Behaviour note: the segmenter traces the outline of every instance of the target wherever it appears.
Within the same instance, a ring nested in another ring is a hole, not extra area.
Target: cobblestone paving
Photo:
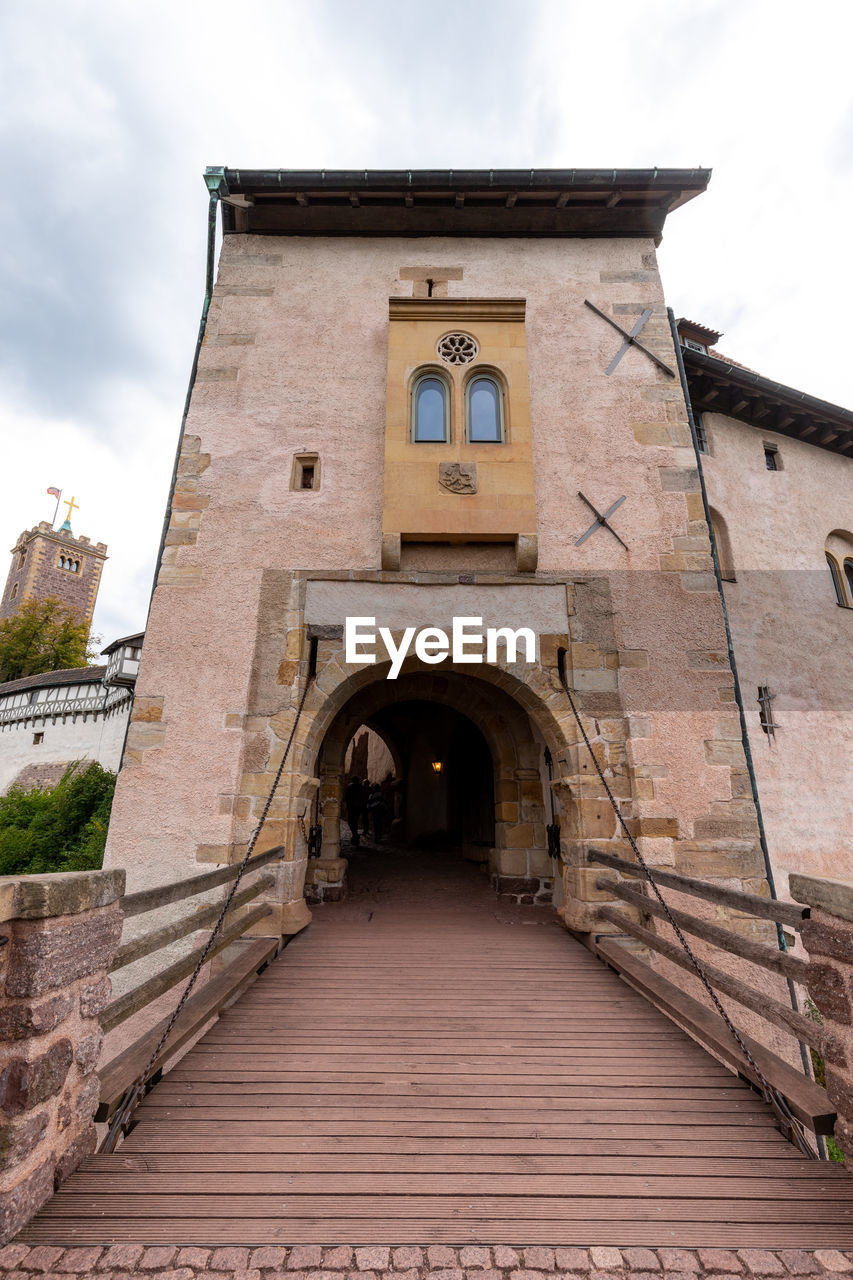
[[[483,1246],[445,1247],[314,1246],[216,1247],[147,1246],[136,1244],[93,1247],[30,1246],[12,1243],[0,1249],[0,1272],[5,1280],[71,1280],[75,1277],[92,1277],[97,1280],[193,1280],[196,1276],[214,1280],[559,1280],[718,1280],[785,1277],[832,1277],[839,1280],[853,1272],[853,1252],[743,1249],[734,1251],[720,1249],[574,1248]]]

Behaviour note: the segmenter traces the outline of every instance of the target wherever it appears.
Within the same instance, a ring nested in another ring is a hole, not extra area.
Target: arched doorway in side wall
[[[520,901],[551,901],[554,868],[546,848],[547,777],[544,767],[545,745],[525,710],[506,691],[466,673],[444,669],[440,675],[410,671],[394,681],[378,678],[354,692],[330,724],[318,752],[317,769],[321,782],[318,816],[323,829],[320,863],[346,858],[355,877],[367,850],[386,854],[386,870],[408,853],[428,860],[432,852],[446,859],[451,855],[481,869],[499,892]],[[373,791],[380,789],[386,820],[379,840],[359,829],[354,843],[346,790],[370,756],[370,738],[376,737],[372,754],[384,776],[366,778]],[[310,893],[317,880],[309,866],[308,895],[313,902],[324,898],[323,889]]]

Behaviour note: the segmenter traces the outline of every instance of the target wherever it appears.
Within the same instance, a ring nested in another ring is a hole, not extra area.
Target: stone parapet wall
[[[97,1068],[103,1039],[99,1018],[112,993],[107,969],[120,939],[123,917],[119,901],[124,889],[124,872],[116,870],[0,879],[0,930],[6,942],[0,950],[0,1241],[10,1240],[95,1146],[94,1116],[99,1096]]]

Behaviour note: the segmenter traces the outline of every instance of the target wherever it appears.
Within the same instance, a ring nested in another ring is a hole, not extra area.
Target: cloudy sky
[[[842,0],[606,0],[241,0],[0,0],[0,156],[7,190],[0,206],[0,432],[2,436],[1,560],[22,529],[53,515],[52,484],[79,501],[73,529],[110,545],[94,628],[106,642],[143,625],[202,297],[207,199],[201,176],[206,164],[252,167],[714,167],[710,191],[672,216],[659,255],[669,302],[677,311],[726,333],[720,349],[770,377],[852,408],[850,227],[853,190],[853,91],[849,68],[853,10]]]

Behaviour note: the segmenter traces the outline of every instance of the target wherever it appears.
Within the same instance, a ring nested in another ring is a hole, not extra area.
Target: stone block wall
[[[529,875],[516,877],[493,874],[491,878],[492,884],[499,897],[504,897],[519,905],[549,904],[553,901],[554,875]]]
[[[347,893],[346,877],[348,862],[347,858],[321,857],[319,858],[309,858],[305,878],[305,898],[308,903],[335,902],[345,900]]]
[[[24,1225],[95,1146],[94,1115],[99,1095],[96,1069],[103,1039],[99,1018],[112,993],[107,969],[121,936],[123,914],[118,901],[124,891],[124,871],[115,870],[0,879],[0,1023],[0,1241],[6,1242]]]

